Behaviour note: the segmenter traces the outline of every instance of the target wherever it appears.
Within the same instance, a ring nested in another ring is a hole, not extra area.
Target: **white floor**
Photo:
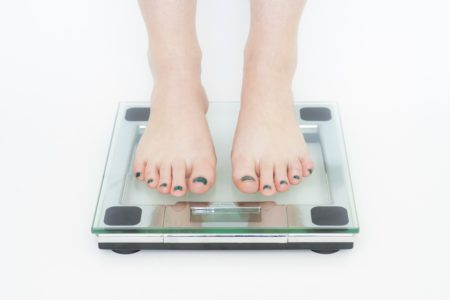
[[[2,1],[0,6],[0,222],[2,237],[0,244],[0,299],[277,299],[450,299],[450,76],[449,3],[445,1],[367,0],[313,0],[307,4],[300,31],[300,68],[296,76],[294,91],[297,99],[305,101],[338,101],[341,109],[361,229],[354,249],[327,256],[305,251],[151,251],[125,256],[97,249],[90,228],[117,101],[145,101],[149,96],[151,80],[146,63],[146,37],[136,2],[123,0],[30,1]],[[248,29],[248,1],[202,0],[199,4],[198,24],[200,41],[204,50],[204,82],[211,100],[238,100],[241,75],[242,49]]]

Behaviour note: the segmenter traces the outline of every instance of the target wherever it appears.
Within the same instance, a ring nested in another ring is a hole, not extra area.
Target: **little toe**
[[[234,183],[239,190],[244,193],[256,193],[259,189],[259,182],[258,177],[256,173],[254,163],[242,159],[233,160],[233,179]]]
[[[288,163],[288,177],[290,184],[295,185],[299,184],[301,182],[302,176],[302,166],[299,160],[295,160]]]
[[[314,167],[314,163],[308,156],[305,157],[300,159],[302,167],[302,172],[304,177],[308,177],[309,176],[313,173]]]
[[[136,178],[141,181],[143,181],[145,176],[144,177],[146,166],[146,162],[145,160],[136,158],[133,165],[133,173]]]
[[[156,188],[159,180],[159,174],[157,166],[153,163],[147,163],[145,174],[145,180],[147,184],[148,187],[154,189]]]
[[[275,173],[274,177],[275,181],[275,185],[278,192],[284,192],[288,190],[289,190],[290,186],[287,174],[288,170],[287,165],[285,164],[277,164],[275,167]]]
[[[267,163],[262,162],[260,168],[260,193],[263,195],[268,196],[272,195],[276,193],[276,190],[274,182],[274,171],[273,164]]]
[[[182,161],[175,161],[172,166],[172,183],[171,194],[178,197],[185,195],[186,191],[186,166],[184,162]]]
[[[199,194],[204,193],[209,190],[214,183],[215,179],[215,167],[209,162],[201,161],[193,163],[191,175],[189,179],[189,190],[194,193]]]
[[[172,178],[171,165],[167,163],[163,163],[160,168],[160,179],[158,185],[158,191],[163,194],[167,194],[169,193],[171,188]]]

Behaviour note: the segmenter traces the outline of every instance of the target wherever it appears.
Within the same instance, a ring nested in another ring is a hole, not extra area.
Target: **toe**
[[[157,167],[156,164],[152,163],[147,163],[145,174],[145,180],[148,186],[148,187],[153,189],[157,187],[158,186],[159,176],[159,172]]]
[[[302,173],[304,177],[308,177],[309,176],[313,173],[314,167],[314,163],[310,158],[309,156],[306,156],[300,159],[302,167]]]
[[[277,163],[275,167],[274,173],[275,186],[277,191],[280,192],[284,192],[288,190],[289,190],[290,186],[287,174],[288,169],[286,164],[281,163]]]
[[[302,166],[300,162],[300,160],[294,160],[288,163],[288,177],[290,184],[295,185],[300,183],[302,176]]]
[[[214,163],[207,161],[195,161],[192,166],[192,171],[189,180],[189,190],[194,193],[199,194],[206,193],[204,192],[208,191],[215,181],[215,168]]]
[[[232,159],[233,171],[233,179],[234,183],[239,190],[244,193],[256,193],[259,189],[259,182],[258,177],[256,173],[255,166],[254,162],[241,158]]]
[[[260,193],[266,196],[268,196],[273,195],[276,191],[275,185],[274,182],[274,168],[272,163],[265,162],[261,162],[260,169]]]
[[[169,163],[163,163],[160,168],[160,176],[158,184],[158,191],[161,193],[166,194],[170,192],[171,184],[172,181],[171,166]]]
[[[133,173],[138,180],[143,181],[145,176],[144,177],[146,166],[146,162],[145,160],[140,158],[136,158],[133,165]]]
[[[172,165],[172,183],[171,194],[179,197],[185,195],[186,191],[186,164],[182,161],[175,161]]]

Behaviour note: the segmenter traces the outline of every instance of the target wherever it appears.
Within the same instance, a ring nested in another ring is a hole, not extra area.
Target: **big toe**
[[[251,162],[244,159],[233,159],[233,181],[236,186],[241,192],[246,193],[256,193],[259,189],[259,182],[258,177],[255,170],[255,164]]]
[[[193,163],[192,167],[192,171],[189,180],[189,190],[194,193],[201,194],[207,192],[215,182],[215,164],[208,161],[198,161]]]

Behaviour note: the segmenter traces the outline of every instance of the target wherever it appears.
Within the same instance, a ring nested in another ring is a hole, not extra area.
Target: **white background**
[[[450,38],[449,1],[381,0],[374,1],[310,0],[305,9],[299,35],[299,65],[294,88],[296,99],[306,101],[337,101],[340,105],[361,229],[353,250],[326,256],[304,251],[148,251],[126,256],[98,250],[90,228],[117,103],[121,101],[148,101],[152,81],[146,63],[146,34],[136,1],[119,0],[25,1],[2,1],[0,5],[0,227],[0,299],[380,299],[450,299]],[[238,100],[242,71],[242,50],[248,30],[248,1],[201,0],[198,6],[198,32],[204,55],[204,84],[211,100]]]

